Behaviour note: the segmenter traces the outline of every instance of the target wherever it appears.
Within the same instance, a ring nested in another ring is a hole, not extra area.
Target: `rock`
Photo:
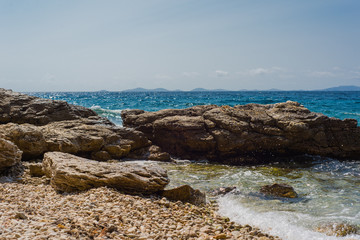
[[[8,169],[20,163],[22,155],[22,151],[13,143],[7,140],[0,138],[0,172],[4,172],[3,171]]]
[[[0,123],[29,123],[35,125],[44,125],[53,122],[67,120],[73,120],[83,118],[88,118],[90,117],[109,125],[113,125],[109,120],[99,117],[93,110],[83,107],[69,104],[64,101],[57,101],[35,97],[20,93],[14,92],[10,90],[0,89]]]
[[[31,176],[34,177],[41,177],[45,175],[45,171],[44,173],[42,166],[42,163],[29,163],[28,166],[30,173]]]
[[[268,195],[276,197],[293,198],[297,198],[298,196],[298,195],[291,186],[284,184],[278,184],[276,183],[272,185],[266,185],[262,187],[261,186],[260,192],[266,195]]]
[[[324,233],[329,236],[333,236],[342,237],[352,234],[356,234],[358,232],[358,228],[355,226],[349,224],[343,223],[335,223],[331,224],[327,224],[320,226],[319,225],[316,229],[316,231],[323,233]]]
[[[360,159],[360,129],[357,125],[357,121],[353,119],[342,120],[328,117],[322,114],[313,112],[296,102],[290,101],[283,103],[265,105],[255,104],[239,105],[234,107],[209,105],[210,106],[198,106],[186,109],[171,109],[154,112],[149,112],[138,110],[122,110],[123,125],[143,132],[153,143],[172,155],[184,159],[204,159],[228,162],[235,164],[254,163],[265,161],[270,161],[272,156],[282,156],[298,154],[309,154],[334,157]]]
[[[52,151],[57,151],[80,155],[98,160],[120,159],[125,157],[130,153],[136,150],[149,147],[151,143],[143,133],[132,129],[119,127],[110,125],[103,125],[96,120],[83,118],[85,119],[62,121],[50,123],[44,126],[37,126],[29,124],[20,124],[10,123],[0,125],[0,135],[9,140],[14,142],[23,152],[23,159],[33,159],[41,157],[45,152]],[[132,154],[134,158],[139,157],[135,154]]]
[[[224,195],[228,193],[236,190],[237,189],[234,185],[233,187],[221,187],[211,192],[212,195],[216,196],[220,195]]]
[[[50,178],[50,182],[54,189],[61,192],[66,192],[83,191],[91,188],[105,186],[113,188],[131,194],[152,194],[161,191],[169,182],[166,171],[158,166],[152,165],[141,165],[137,163],[126,162],[118,163],[99,162],[75,156],[70,154],[58,152],[49,152],[44,154],[43,164],[43,168],[46,175]]]
[[[25,220],[29,218],[25,215],[26,214],[22,212],[18,212],[16,213],[14,218],[17,219]]]
[[[196,205],[206,204],[206,195],[200,191],[198,190],[194,190],[193,188],[188,185],[184,185],[170,190],[165,190],[160,194],[170,200],[174,201],[178,201],[187,202]]]

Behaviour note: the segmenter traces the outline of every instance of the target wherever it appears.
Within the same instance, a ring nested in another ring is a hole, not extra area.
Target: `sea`
[[[208,192],[220,187],[235,186],[237,191],[218,198],[220,214],[239,224],[256,226],[266,233],[278,236],[283,239],[296,240],[305,240],[360,239],[360,162],[351,159],[341,160],[316,156],[305,155],[291,157],[287,159],[270,164],[254,166],[230,166],[200,162],[194,162],[189,159],[180,159],[179,164],[161,163],[168,171],[170,182],[170,187],[188,183],[195,188]],[[322,113],[328,116],[342,119],[353,118],[360,122],[360,92],[292,91],[243,91],[235,92],[231,91],[213,92],[120,92],[101,91],[97,92],[34,92],[26,94],[56,100],[63,100],[73,104],[84,106],[92,109],[100,115],[109,119],[117,125],[122,126],[121,111],[125,109],[142,109],[148,111],[153,111],[172,108],[181,109],[199,105],[206,105],[210,104],[234,106],[251,103],[270,104],[288,101],[297,101],[312,111]],[[294,187],[300,197],[290,200],[265,197],[258,192],[261,186],[275,182],[288,184]],[[351,225],[359,231],[346,236],[327,235],[318,231],[330,226],[334,228],[339,224]]]

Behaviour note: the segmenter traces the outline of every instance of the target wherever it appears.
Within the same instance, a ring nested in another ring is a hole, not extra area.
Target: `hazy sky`
[[[89,0],[0,0],[0,87],[21,91],[49,91],[122,90],[137,87],[179,89],[188,90],[198,87],[213,89],[222,88],[233,90],[278,88],[286,90],[299,89],[317,89],[341,85],[360,85],[360,0],[303,0],[299,1],[285,0],[147,0],[140,1],[102,0],[93,1]]]

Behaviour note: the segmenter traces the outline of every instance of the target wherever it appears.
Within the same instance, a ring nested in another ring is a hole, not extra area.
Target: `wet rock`
[[[149,112],[138,110],[122,110],[122,115],[124,126],[131,127],[143,132],[155,144],[172,155],[184,159],[203,159],[227,161],[233,164],[256,163],[263,161],[271,161],[271,156],[279,156],[299,154],[310,154],[343,158],[349,158],[360,159],[360,129],[357,125],[357,121],[353,119],[342,120],[328,117],[322,114],[313,112],[296,102],[289,102],[265,105],[255,104],[239,105],[234,107],[209,105],[210,106],[198,106],[186,109],[171,109],[154,112]]]
[[[324,233],[329,236],[333,236],[342,237],[352,234],[356,234],[359,230],[357,227],[349,224],[343,223],[335,223],[331,224],[327,224],[319,226],[316,229],[316,231],[323,233]]]
[[[0,138],[0,172],[4,172],[3,171],[8,169],[20,163],[22,155],[22,151],[13,143],[9,141],[2,138]]]
[[[137,163],[126,162],[118,163],[99,162],[75,156],[70,154],[58,152],[49,152],[44,154],[43,164],[43,168],[46,175],[50,178],[50,182],[56,191],[66,192],[83,191],[91,188],[105,186],[120,190],[130,194],[152,194],[161,191],[169,182],[166,171],[158,166],[154,165],[141,165]]]
[[[266,185],[262,187],[261,186],[260,192],[266,195],[267,195],[275,197],[294,198],[298,197],[298,195],[293,188],[289,185],[283,184],[278,184],[276,183],[272,185]]]
[[[187,202],[196,205],[206,204],[206,195],[200,191],[194,189],[188,185],[184,185],[170,190],[165,190],[160,194],[170,200],[177,201]]]
[[[211,192],[212,195],[216,196],[220,195],[224,195],[231,192],[235,191],[237,188],[234,186],[230,187],[221,187]]]

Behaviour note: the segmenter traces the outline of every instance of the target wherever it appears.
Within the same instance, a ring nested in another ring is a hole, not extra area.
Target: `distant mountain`
[[[341,86],[329,88],[323,89],[319,91],[360,91],[360,87],[358,86],[353,86],[349,85],[351,86]]]
[[[196,88],[192,90],[189,91],[194,92],[219,92],[224,91],[228,91],[230,90],[220,89],[208,89],[200,88]]]
[[[139,88],[136,88],[132,89],[125,90],[122,92],[168,92],[169,90],[162,88],[151,89]]]

